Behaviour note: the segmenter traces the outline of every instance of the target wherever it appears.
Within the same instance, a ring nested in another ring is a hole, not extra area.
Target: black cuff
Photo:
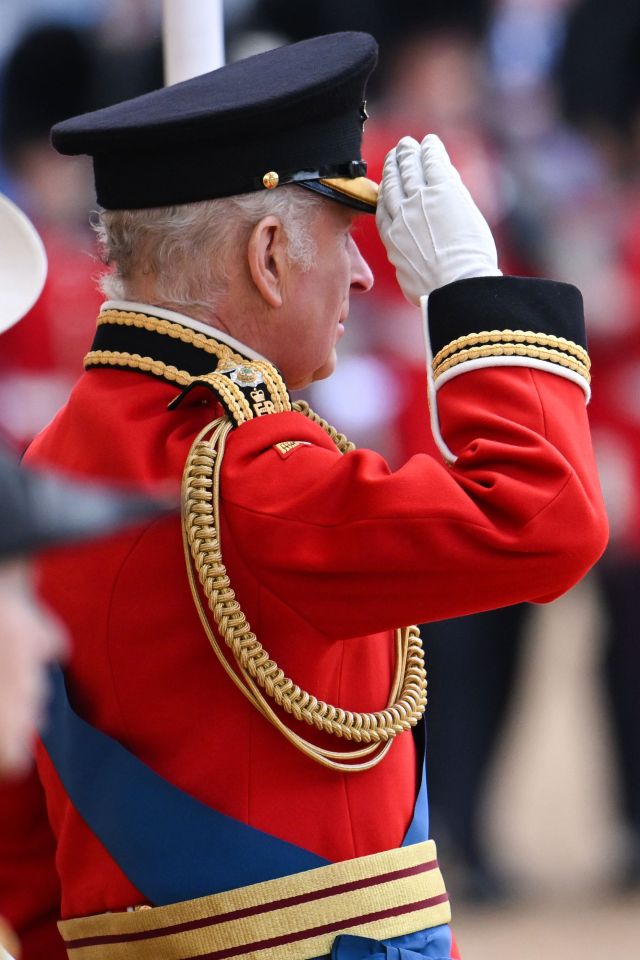
[[[590,363],[587,351],[582,297],[578,289],[572,285],[548,280],[512,277],[480,277],[454,282],[436,290],[428,297],[428,319],[433,379],[436,385],[445,376],[450,377],[479,366],[506,365],[533,366],[575,379],[589,395]]]
[[[454,282],[438,289],[429,296],[428,310],[431,341],[434,355],[450,342],[462,336],[483,331],[508,329],[535,332],[563,337],[586,349],[587,345],[581,293],[574,285],[549,280],[517,277],[479,277]]]

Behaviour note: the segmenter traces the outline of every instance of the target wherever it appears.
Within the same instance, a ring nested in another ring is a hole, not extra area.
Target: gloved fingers
[[[412,138],[407,136],[402,138],[396,147],[389,152],[384,162],[379,204],[384,206],[391,217],[396,217],[401,204],[408,194],[412,194],[424,186],[420,157],[420,145]]]
[[[391,216],[386,208],[381,190],[378,197],[378,201],[376,211],[376,225],[380,236],[384,239],[388,233],[393,221]]]
[[[399,171],[396,158],[396,152],[395,148],[388,153],[384,163],[379,195],[378,200],[378,209],[384,208],[392,220],[396,216],[404,199],[404,193],[400,179]]]
[[[411,137],[407,136],[401,139],[396,148],[396,157],[401,183],[406,197],[416,193],[425,186],[421,155],[421,148],[417,141]]]
[[[427,134],[421,144],[421,153],[424,179],[429,186],[437,185],[449,180],[460,180],[459,173],[452,164],[444,145],[438,136],[434,134]]]

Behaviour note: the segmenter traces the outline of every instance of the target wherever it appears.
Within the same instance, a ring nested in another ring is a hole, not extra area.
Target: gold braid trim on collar
[[[235,351],[228,345],[191,328],[172,321],[137,312],[114,310],[105,311],[99,315],[96,326],[110,325],[131,326],[170,337],[193,346],[215,356],[220,360],[232,360],[236,363],[245,362],[247,358]]]
[[[180,370],[176,367],[154,359],[148,356],[143,356],[122,351],[92,350],[85,355],[84,364],[86,370],[93,366],[105,366],[123,367],[154,375],[182,386],[190,384],[193,378],[186,370]]]
[[[97,323],[98,329],[92,350],[85,357],[85,367],[121,367],[151,375],[183,388],[182,393],[169,404],[170,410],[178,406],[193,388],[202,387],[214,393],[225,409],[233,426],[238,426],[254,418],[268,414],[291,411],[291,403],[285,383],[276,368],[266,360],[245,357],[223,342],[175,322],[132,311],[108,310],[100,315]]]

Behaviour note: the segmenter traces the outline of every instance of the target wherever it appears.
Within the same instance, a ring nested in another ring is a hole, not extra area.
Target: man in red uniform
[[[30,460],[148,487],[183,485],[183,527],[169,517],[104,547],[80,548],[45,564],[44,594],[70,625],[75,649],[65,676],[57,678],[52,720],[38,757],[60,880],[60,903],[11,886],[10,845],[0,839],[0,894],[5,911],[23,933],[26,960],[37,956],[29,937],[44,939],[57,910],[66,951],[71,958],[291,958],[387,956],[457,957],[450,933],[448,900],[428,830],[421,719],[426,700],[422,649],[411,624],[527,600],[550,601],[581,577],[605,548],[606,526],[584,413],[589,377],[579,292],[568,285],[501,277],[492,236],[437,137],[402,140],[386,161],[379,199],[359,156],[366,78],[375,63],[376,43],[366,34],[337,34],[285,47],[53,128],[61,152],[93,154],[106,258],[114,267],[84,374],[65,408],[29,449]],[[348,316],[350,292],[366,292],[373,279],[349,232],[355,211],[375,212],[403,291],[425,316],[432,424],[443,461],[419,454],[394,473],[374,452],[357,450],[288,392],[332,372]],[[4,802],[14,841],[21,827],[18,792]],[[43,791],[35,778],[23,787],[33,821]],[[48,957],[65,955],[51,936]]]

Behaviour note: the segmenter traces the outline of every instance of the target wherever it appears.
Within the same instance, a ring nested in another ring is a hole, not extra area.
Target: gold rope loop
[[[366,769],[381,761],[396,736],[417,724],[426,707],[426,674],[419,630],[414,626],[396,630],[396,670],[388,705],[384,710],[368,713],[346,711],[318,699],[295,684],[271,658],[252,631],[232,589],[222,558],[219,529],[220,473],[226,438],[232,426],[224,417],[204,428],[193,443],[183,474],[183,535],[189,580],[200,618],[214,651],[227,672],[249,700],[300,750],[317,761],[331,768],[352,771]],[[310,743],[285,725],[265,700],[262,691],[289,715],[327,734],[363,745],[360,749],[335,752]],[[196,571],[220,636],[233,654],[240,675],[234,671],[222,652],[208,623],[193,576],[192,563]],[[356,447],[301,401],[293,407],[323,428],[342,453],[352,450]]]
[[[298,401],[293,404],[294,410],[301,413],[324,430],[341,453],[345,453],[350,452],[356,449],[356,445],[347,439],[345,435],[340,433],[331,425],[310,408],[309,404],[305,401]]]

